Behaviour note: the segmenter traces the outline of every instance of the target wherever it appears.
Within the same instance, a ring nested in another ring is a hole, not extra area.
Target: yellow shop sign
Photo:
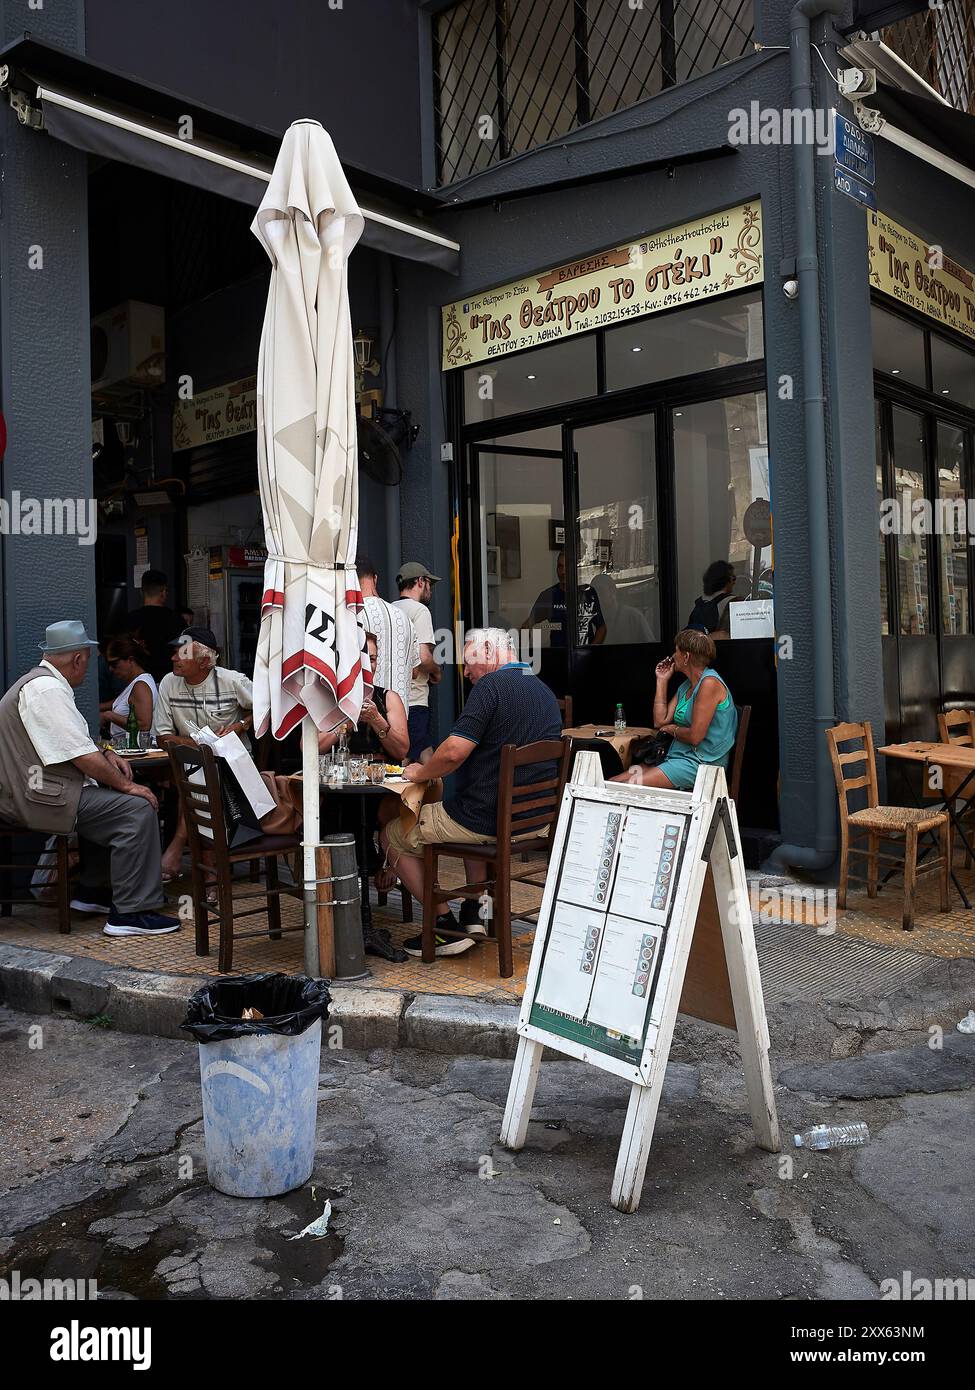
[[[443,307],[443,370],[460,367],[743,288],[763,282],[763,257],[761,212],[758,200],[530,275]]]

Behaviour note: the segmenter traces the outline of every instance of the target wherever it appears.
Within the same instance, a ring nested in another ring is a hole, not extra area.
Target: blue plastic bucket
[[[310,1178],[314,1163],[322,1021],[318,1019],[298,1035],[260,1034],[212,1041],[199,1045],[200,1067],[208,1180],[212,1186],[225,1194],[242,1197],[273,1197],[296,1189]]]

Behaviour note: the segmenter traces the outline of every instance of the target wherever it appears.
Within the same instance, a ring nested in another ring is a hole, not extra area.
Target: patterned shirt
[[[405,710],[409,710],[412,671],[419,663],[419,648],[415,629],[409,616],[401,608],[374,595],[363,599],[367,630],[373,633],[377,640],[377,661],[374,679],[378,686],[394,691],[400,696]]]
[[[239,721],[253,711],[253,690],[251,680],[242,673],[215,666],[200,685],[190,685],[173,671],[160,681],[153,722],[153,734],[158,735],[177,735],[183,737],[194,737],[198,728],[207,727],[214,730]],[[242,734],[242,741],[249,747],[247,736]]]

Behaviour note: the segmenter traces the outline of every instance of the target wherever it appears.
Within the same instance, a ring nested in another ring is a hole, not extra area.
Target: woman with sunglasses
[[[124,636],[110,639],[106,649],[106,660],[111,675],[124,682],[124,688],[112,703],[105,702],[100,706],[102,726],[110,730],[114,725],[123,729],[127,726],[130,705],[134,708],[140,731],[147,731],[151,728],[158,691],[155,680],[145,668],[149,658],[147,649],[135,638]]]

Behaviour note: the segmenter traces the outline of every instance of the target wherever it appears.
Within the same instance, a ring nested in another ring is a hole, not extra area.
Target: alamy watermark
[[[0,535],[9,536],[54,535],[75,535],[78,545],[93,545],[97,535],[97,501],[92,498],[40,498],[25,496],[15,489],[8,498],[0,498]]]

